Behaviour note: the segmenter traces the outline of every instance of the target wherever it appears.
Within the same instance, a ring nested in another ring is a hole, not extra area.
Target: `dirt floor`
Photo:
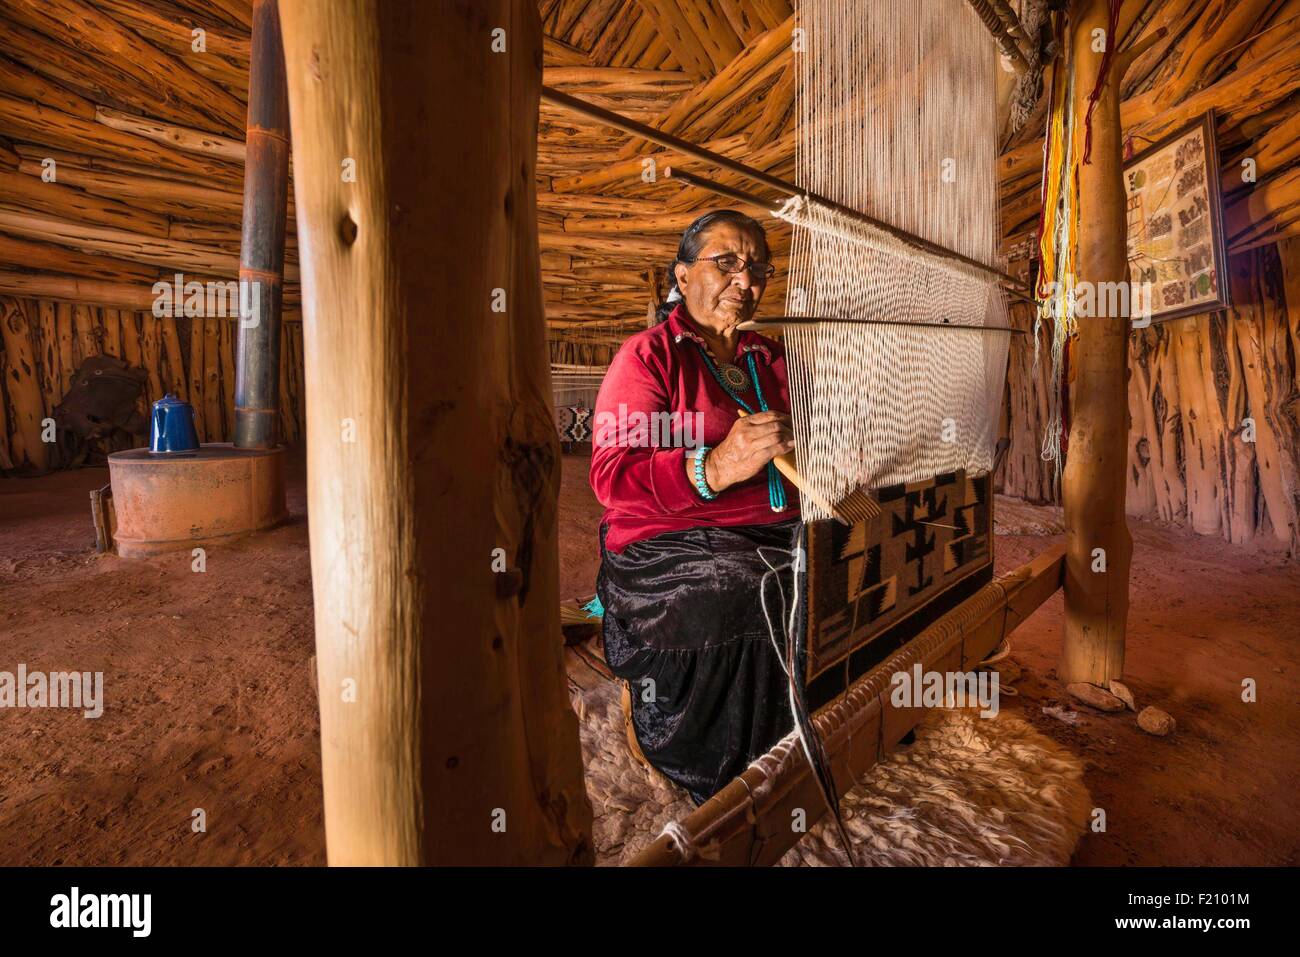
[[[107,482],[105,469],[87,469],[34,480],[0,480],[0,669],[103,671],[105,711],[97,720],[57,709],[0,709],[0,864],[322,864],[324,855],[305,496],[300,466],[290,472],[290,523],[254,540],[210,548],[204,572],[193,571],[189,553],[141,562],[94,554],[87,492]],[[1013,634],[1013,659],[1023,668],[1016,695],[1002,702],[1087,761],[1086,782],[1106,821],[1105,832],[1088,835],[1074,860],[1081,865],[1297,864],[1300,830],[1297,701],[1300,565],[1171,529],[1134,521],[1135,550],[1126,676],[1140,706],[1157,705],[1179,721],[1172,736],[1158,739],[1139,730],[1131,712],[1106,716],[1072,702],[1054,678],[1063,617],[1059,594]],[[561,508],[562,597],[588,597],[593,590],[599,509],[586,485],[586,458],[566,455]],[[1059,511],[999,501],[998,570],[1020,565],[1059,536]],[[1241,687],[1247,677],[1256,683],[1258,703],[1243,703]],[[1063,721],[1042,709],[1065,708]]]

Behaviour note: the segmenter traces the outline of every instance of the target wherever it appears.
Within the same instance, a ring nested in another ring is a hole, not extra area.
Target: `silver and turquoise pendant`
[[[750,384],[747,376],[740,368],[733,364],[724,362],[719,364],[719,370],[724,383],[734,390],[740,391],[748,389]]]

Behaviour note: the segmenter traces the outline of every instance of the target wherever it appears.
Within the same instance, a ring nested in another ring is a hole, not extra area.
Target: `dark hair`
[[[676,257],[668,266],[669,295],[679,287],[675,267],[679,263],[688,263],[695,260],[704,245],[704,236],[708,229],[720,223],[730,223],[748,231],[762,241],[764,257],[770,257],[770,250],[765,231],[761,224],[750,216],[733,209],[724,209],[709,212],[695,219],[685,230],[680,240]],[[678,303],[666,299],[656,309],[656,322],[664,322]]]

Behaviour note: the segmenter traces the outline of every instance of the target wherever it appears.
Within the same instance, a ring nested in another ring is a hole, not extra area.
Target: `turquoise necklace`
[[[717,364],[704,346],[695,342],[706,365],[717,382],[737,404],[749,414],[753,414],[755,410],[742,398],[723,376]],[[779,474],[774,462],[769,461],[767,467],[769,502],[773,511],[782,511],[788,506],[786,493]],[[747,352],[747,363],[750,379],[754,388],[759,411],[769,411],[768,406],[763,395],[756,368],[754,351]]]

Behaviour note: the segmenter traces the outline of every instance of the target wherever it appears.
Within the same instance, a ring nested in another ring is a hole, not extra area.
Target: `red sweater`
[[[631,543],[666,532],[694,527],[774,523],[798,517],[798,492],[786,481],[788,506],[778,513],[770,507],[766,468],[751,479],[728,488],[711,501],[702,498],[686,474],[684,459],[699,444],[714,447],[727,436],[740,408],[710,373],[696,344],[705,344],[680,302],[666,321],[628,339],[611,362],[600,389],[595,409],[590,483],[597,498],[605,507],[606,547],[616,553]],[[790,408],[783,346],[754,332],[742,332],[734,361],[748,375],[747,353],[754,352],[759,383],[769,409],[788,413]],[[752,387],[738,393],[755,413],[760,409]]]

